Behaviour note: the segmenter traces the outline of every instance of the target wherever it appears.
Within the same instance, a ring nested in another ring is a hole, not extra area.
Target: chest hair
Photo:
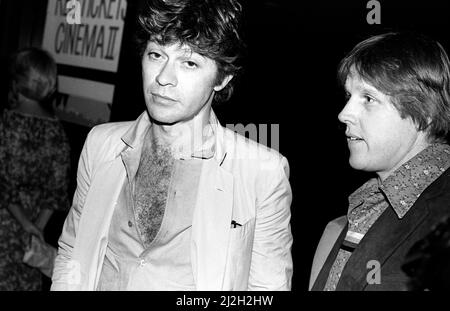
[[[135,205],[135,215],[138,228],[143,242],[146,247],[152,242],[160,228],[164,214],[174,162],[173,158],[170,151],[167,147],[157,144],[155,140],[150,146],[144,146],[138,170],[136,174],[134,195]]]

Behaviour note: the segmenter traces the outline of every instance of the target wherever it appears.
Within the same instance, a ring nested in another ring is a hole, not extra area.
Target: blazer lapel
[[[100,253],[102,249],[102,243],[107,243],[106,238],[116,202],[126,177],[125,170],[121,158],[118,157],[114,160],[107,163],[98,169],[91,185],[83,210],[82,216],[79,223],[78,234],[75,244],[74,251],[74,258],[80,261],[81,266],[87,269],[82,272],[82,282],[87,287],[81,290],[94,290],[94,285],[98,276],[98,265],[102,265],[103,257]],[[83,279],[89,276],[89,279]],[[87,275],[83,275],[85,271]]]
[[[196,283],[197,290],[222,290],[226,263],[230,229],[231,225],[233,194],[233,178],[232,174],[224,170],[213,158],[204,162],[202,170],[197,200],[193,218],[192,231],[191,257],[194,276]]]
[[[309,289],[310,291],[316,280],[318,275],[322,269],[330,253],[335,245],[337,240],[340,236],[347,223],[347,216],[341,216],[328,224],[325,229],[320,240],[315,253],[311,270]]]
[[[328,277],[329,273],[337,255],[339,251],[341,245],[346,235],[347,230],[348,226],[347,222],[337,239],[318,275],[311,290],[314,291],[322,291],[326,284]]]
[[[404,217],[400,219],[391,207],[388,207],[373,225],[363,238],[360,243],[351,256],[345,266],[337,286],[336,290],[349,290],[358,291],[362,290],[368,285],[367,280],[367,275],[369,271],[367,265],[370,260],[377,260],[380,264],[381,270],[385,262],[391,255],[423,221],[428,213],[426,208],[425,199],[419,198]]]

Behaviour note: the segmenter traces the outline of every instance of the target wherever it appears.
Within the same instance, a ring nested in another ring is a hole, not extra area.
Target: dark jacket
[[[427,187],[404,217],[400,219],[391,207],[387,208],[365,235],[345,265],[336,288],[337,291],[387,290],[392,291],[407,290],[408,277],[401,268],[405,261],[406,254],[415,243],[423,238],[444,218],[450,214],[450,169],[447,169],[440,177]],[[332,266],[347,232],[348,223],[341,223],[339,229],[333,231],[334,237],[322,238],[317,249],[313,266],[313,270],[320,271],[313,281],[311,290],[323,290]],[[368,266],[368,262],[375,260],[380,263],[380,282],[368,283],[368,274],[373,274],[375,266]],[[331,241],[335,242],[330,251],[331,245],[325,245]],[[321,256],[325,258],[324,262],[316,259]],[[322,256],[324,251],[329,253],[327,257]],[[331,223],[327,225],[336,227],[336,223]]]

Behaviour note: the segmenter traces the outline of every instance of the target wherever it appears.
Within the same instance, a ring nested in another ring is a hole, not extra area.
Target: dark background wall
[[[436,39],[450,52],[449,19],[450,10],[448,2],[431,0],[414,3],[410,1],[381,1],[381,25],[369,25],[366,20],[368,1],[357,0],[343,1],[312,1],[308,3],[292,0],[247,0],[243,2],[246,15],[244,29],[248,47],[244,72],[229,103],[214,108],[222,124],[279,124],[280,134],[279,151],[288,158],[291,170],[291,183],[293,191],[292,218],[294,271],[293,290],[306,292],[312,258],[323,229],[328,221],[347,212],[347,196],[370,176],[352,170],[348,165],[348,155],[343,128],[337,120],[337,115],[344,103],[344,97],[336,81],[335,74],[338,63],[355,44],[371,35],[394,30],[413,30],[427,34]],[[0,0],[0,54],[1,68],[6,69],[8,54],[18,48],[30,45],[40,45],[45,16],[46,0]],[[145,109],[142,96],[140,67],[132,42],[134,27],[134,17],[139,1],[129,1],[118,74],[106,77],[117,85],[112,108],[111,121],[133,120]],[[72,192],[75,186],[75,171],[80,151],[89,128],[65,123],[72,147]],[[51,221],[48,236],[55,241],[65,215],[57,215]],[[4,70],[2,70],[0,87],[6,86]],[[87,72],[95,76],[106,76],[100,72]],[[73,68],[58,68],[75,72]]]

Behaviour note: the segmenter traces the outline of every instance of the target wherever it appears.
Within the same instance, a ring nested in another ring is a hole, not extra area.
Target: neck
[[[52,114],[43,108],[38,101],[33,100],[25,97],[20,94],[19,93],[17,100],[17,105],[12,109],[14,110],[25,113],[38,116],[52,117]]]
[[[210,105],[205,105],[199,113],[189,120],[183,121],[170,125],[166,125],[153,123],[151,129],[151,134],[154,140],[160,145],[170,149],[174,156],[189,156],[196,150],[202,146],[204,137],[207,133],[204,133],[205,126],[208,125],[211,109]]]
[[[413,158],[418,154],[428,147],[431,143],[425,138],[421,139],[420,140],[420,141],[416,143],[412,149],[406,154],[402,161],[398,163],[390,170],[389,171],[377,172],[378,178],[380,182],[383,182],[388,177],[396,171],[399,167],[407,162]]]

